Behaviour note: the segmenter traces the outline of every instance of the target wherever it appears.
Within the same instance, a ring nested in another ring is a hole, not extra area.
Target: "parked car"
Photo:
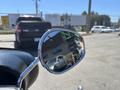
[[[111,27],[101,26],[93,26],[93,28],[91,30],[92,33],[102,33],[113,32],[113,29],[109,28]]]
[[[103,28],[102,30],[103,34],[105,31],[106,33],[109,32],[114,32],[116,29],[109,27],[105,27],[107,28]]]
[[[115,31],[116,32],[120,32],[120,28],[116,28]]]
[[[32,20],[34,21],[28,20],[22,20],[18,22],[16,26],[15,37],[14,47],[17,49],[28,48],[29,47],[33,47],[34,45],[34,49],[36,45],[36,49],[39,41],[39,39],[44,33],[45,32],[49,29],[51,28],[51,23],[47,22],[39,21]]]

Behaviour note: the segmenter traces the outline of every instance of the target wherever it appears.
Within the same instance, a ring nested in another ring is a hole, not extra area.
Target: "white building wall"
[[[61,16],[57,14],[46,14],[45,17],[45,21],[51,22],[52,26],[61,26]]]
[[[20,15],[21,14],[8,14],[9,20],[9,27],[11,28],[15,28],[11,25],[16,25],[16,21]]]
[[[73,26],[79,25],[82,26],[86,25],[86,16],[78,15],[71,15],[70,17],[71,19],[70,24]]]
[[[82,26],[86,25],[86,16],[78,15],[69,15],[67,16],[71,19],[69,19],[65,17],[64,16],[64,21],[61,21],[61,16],[63,15],[55,14],[46,14],[45,16],[45,20],[52,23],[52,26],[61,26],[63,23],[63,25],[67,25],[68,23],[68,25],[77,26],[77,25]]]

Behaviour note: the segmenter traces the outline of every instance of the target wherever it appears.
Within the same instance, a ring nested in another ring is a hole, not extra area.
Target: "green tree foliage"
[[[85,11],[83,11],[82,15],[87,15],[87,12]]]

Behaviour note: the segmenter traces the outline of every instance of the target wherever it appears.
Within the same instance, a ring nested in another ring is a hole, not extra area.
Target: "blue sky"
[[[42,14],[51,13],[58,13],[62,14],[67,12],[68,13],[76,14],[80,14],[85,10],[87,11],[88,4],[88,0],[40,0],[39,7],[40,5],[39,10],[40,10],[44,13]],[[35,8],[34,4],[35,4],[34,0],[1,0],[0,5],[0,13],[18,13],[16,12],[23,13],[35,13]],[[120,3],[120,0],[92,0],[92,10],[97,12],[101,14],[107,14],[111,16],[113,21],[115,21],[120,15],[120,11],[119,7]]]

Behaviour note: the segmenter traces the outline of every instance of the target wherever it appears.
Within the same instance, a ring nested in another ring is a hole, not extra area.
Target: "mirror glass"
[[[45,36],[45,37],[42,43],[42,59],[43,57],[42,61],[46,69],[50,72],[55,73],[59,73],[67,71],[69,69],[74,66],[82,60],[85,54],[85,50],[84,41],[82,37],[78,34],[73,32],[67,31],[53,31],[49,33]]]

